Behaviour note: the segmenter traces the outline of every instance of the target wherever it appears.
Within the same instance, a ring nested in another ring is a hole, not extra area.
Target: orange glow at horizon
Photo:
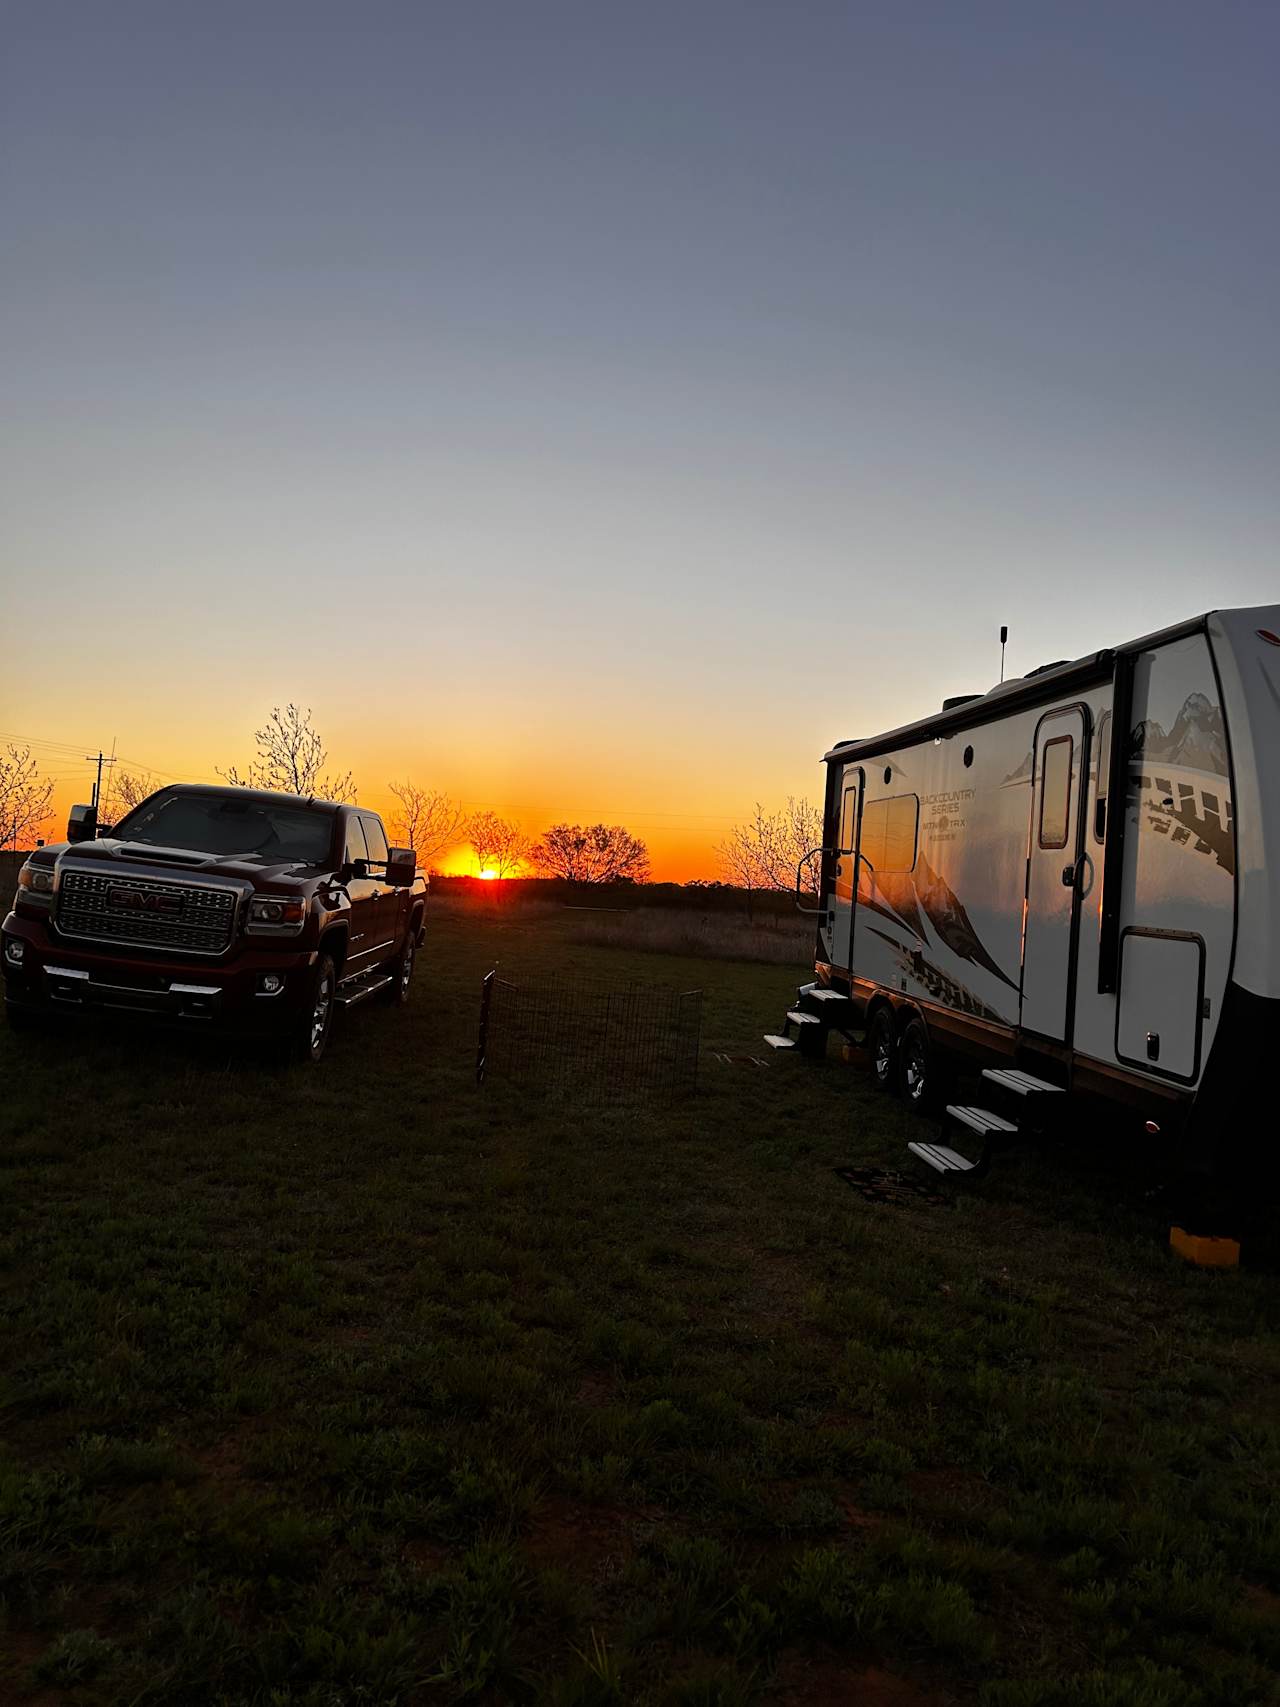
[[[816,799],[823,783],[818,759],[831,732],[742,727],[735,763],[724,762],[731,715],[717,707],[727,726],[718,729],[708,713],[695,743],[673,707],[657,707],[644,727],[631,728],[621,747],[614,734],[620,715],[598,727],[548,713],[535,732],[521,729],[516,704],[490,708],[463,725],[446,720],[433,696],[408,721],[417,733],[370,732],[345,696],[308,691],[320,684],[198,682],[182,700],[175,683],[157,672],[157,678],[114,693],[113,721],[101,744],[120,755],[103,773],[107,823],[120,816],[110,785],[121,771],[156,788],[171,782],[223,784],[230,764],[244,769],[254,756],[252,731],[263,724],[271,706],[293,697],[311,713],[329,754],[326,770],[354,773],[360,804],[380,813],[395,843],[399,805],[390,785],[406,779],[444,792],[467,815],[487,808],[514,822],[531,843],[557,822],[621,824],[648,845],[651,882],[679,883],[722,876],[716,845],[752,816],[757,798],[774,810],[791,794]],[[90,799],[95,766],[82,758],[100,744],[93,737],[100,682],[69,680],[53,721],[32,701],[8,719],[19,739],[31,736],[33,754],[55,785],[52,813],[42,832],[51,841],[63,840],[70,805]],[[455,842],[424,863],[444,875],[481,877],[464,829]],[[526,865],[516,875],[535,875]]]

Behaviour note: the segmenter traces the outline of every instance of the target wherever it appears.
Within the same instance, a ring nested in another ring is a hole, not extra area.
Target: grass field
[[[1192,1271],[1164,1250],[1167,1222],[1141,1196],[1142,1172],[1095,1153],[1029,1153],[947,1204],[869,1205],[832,1172],[847,1162],[901,1163],[908,1117],[842,1062],[721,1066],[711,1052],[744,1053],[778,1020],[795,978],[784,967],[658,956],[573,941],[569,914],[435,913],[411,1006],[351,1014],[314,1072],[158,1038],[0,1036],[4,1453],[0,1468],[1,1699],[7,1702],[339,1704],[525,1700],[570,1707],[615,1703],[1036,1707],[1240,1707],[1280,1699],[1280,1354],[1273,1273]],[[702,1087],[692,1103],[659,1112],[542,1107],[509,1084],[472,1084],[478,982],[496,958],[508,969],[642,978],[706,990]]]

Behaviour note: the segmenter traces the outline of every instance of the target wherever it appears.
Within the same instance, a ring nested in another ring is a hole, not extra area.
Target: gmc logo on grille
[[[112,907],[156,913],[174,914],[182,911],[183,902],[180,896],[164,893],[121,888],[113,888],[108,891],[108,902]]]

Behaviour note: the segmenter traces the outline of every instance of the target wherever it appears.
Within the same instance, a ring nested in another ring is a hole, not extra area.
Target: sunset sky
[[[1009,622],[1011,673],[1118,641],[1210,607],[1280,599],[1280,101],[1280,9],[1264,3],[712,3],[207,3],[44,3],[6,9],[0,71],[0,478],[5,607],[0,736],[28,738],[58,779],[58,810],[88,794],[84,754],[102,743],[162,776],[198,779],[251,756],[251,732],[276,702],[310,705],[338,769],[353,768],[369,805],[404,775],[540,828],[555,818],[620,820],[649,841],[657,877],[714,875],[713,845],[755,802],[820,791],[824,747],[913,717],[997,679],[999,623]]]

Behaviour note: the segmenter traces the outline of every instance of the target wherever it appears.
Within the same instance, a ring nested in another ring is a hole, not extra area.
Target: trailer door
[[[842,773],[833,902],[833,964],[842,969],[851,969],[853,964],[853,943],[857,896],[858,835],[862,789],[862,773],[860,768],[848,765]]]
[[[1082,781],[1087,774],[1085,747],[1088,731],[1084,709],[1078,706],[1046,714],[1036,731],[1024,923],[1020,1026],[1047,1038],[1068,1043],[1071,1034],[1074,949],[1078,928],[1083,820],[1081,806]]]

